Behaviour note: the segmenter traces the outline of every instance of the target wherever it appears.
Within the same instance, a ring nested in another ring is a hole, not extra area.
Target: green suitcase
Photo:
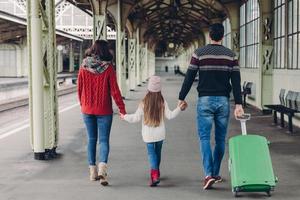
[[[267,138],[257,135],[247,135],[246,128],[246,120],[250,120],[250,115],[248,115],[242,119],[238,119],[241,121],[243,134],[230,138],[229,143],[229,168],[231,179],[232,191],[236,197],[239,192],[266,192],[268,196],[270,196],[276,185],[277,179],[274,175],[270,154],[268,144]]]

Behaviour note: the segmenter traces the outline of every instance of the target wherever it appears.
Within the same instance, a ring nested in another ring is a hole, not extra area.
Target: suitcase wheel
[[[271,191],[270,190],[266,192],[268,197],[271,197]]]
[[[235,193],[234,191],[234,197],[239,197],[238,194],[237,190]]]
[[[240,191],[239,187],[236,187],[232,189],[232,190],[234,197],[239,197],[238,192]]]

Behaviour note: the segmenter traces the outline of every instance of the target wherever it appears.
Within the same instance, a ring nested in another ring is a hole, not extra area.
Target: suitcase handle
[[[248,120],[250,120],[251,116],[251,114],[247,113],[243,114],[242,116],[238,116],[237,115],[236,120],[239,120],[241,123],[242,135],[247,135],[246,122]]]
[[[239,116],[236,117],[236,120],[245,121],[250,120],[251,116],[251,114],[249,113],[244,113],[243,115]]]

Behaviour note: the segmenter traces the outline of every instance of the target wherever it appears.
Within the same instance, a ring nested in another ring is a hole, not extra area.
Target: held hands
[[[244,113],[244,111],[242,105],[238,104],[235,105],[234,116],[237,117],[241,117]]]
[[[119,113],[120,118],[121,120],[125,120],[125,115],[121,113]]]
[[[187,102],[185,101],[183,101],[179,100],[178,103],[178,107],[180,107],[181,111],[184,111],[188,106]]]

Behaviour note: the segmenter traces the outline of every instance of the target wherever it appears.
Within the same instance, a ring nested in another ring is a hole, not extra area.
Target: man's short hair
[[[219,41],[223,38],[224,34],[224,28],[223,24],[219,23],[215,23],[215,24],[210,25],[209,30],[209,35],[213,41]]]

